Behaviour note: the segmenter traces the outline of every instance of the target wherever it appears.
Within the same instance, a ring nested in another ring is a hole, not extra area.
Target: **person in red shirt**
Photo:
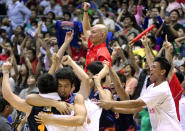
[[[84,11],[83,24],[83,30],[84,34],[88,40],[87,44],[88,50],[86,57],[86,63],[85,67],[86,69],[87,65],[95,61],[105,61],[109,62],[109,66],[111,66],[111,60],[112,62],[111,56],[106,46],[106,38],[108,33],[108,29],[105,25],[101,24],[94,25],[91,29],[88,14],[88,9],[90,8],[90,4],[86,2],[84,2],[84,8],[83,6]]]
[[[169,43],[166,35],[166,41],[164,46],[165,48],[165,56],[171,64],[172,67],[168,75],[168,80],[171,92],[172,95],[175,103],[176,108],[177,116],[180,122],[179,107],[179,101],[182,95],[183,91],[183,89],[179,80],[176,74],[174,66],[172,60],[173,60],[172,57],[173,46],[172,45],[170,42]]]
[[[32,48],[28,48],[25,55],[21,58],[21,64],[27,63],[29,68],[31,71],[30,73],[36,75],[38,74],[38,67],[39,69],[38,65],[39,67],[38,63],[39,59],[37,58],[35,49]]]
[[[179,108],[179,101],[181,98],[183,91],[183,87],[182,87],[180,82],[175,72],[173,70],[172,73],[170,71],[168,78],[171,77],[171,80],[169,82],[170,89],[175,103],[177,115],[177,116],[180,121]]]
[[[1,54],[0,55],[0,60],[4,62],[8,59],[11,53],[11,49],[10,42],[5,43],[3,46],[3,43],[0,43],[0,46],[4,48],[4,52]]]

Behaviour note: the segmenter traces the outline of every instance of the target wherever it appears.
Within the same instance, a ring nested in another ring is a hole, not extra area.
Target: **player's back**
[[[30,114],[27,119],[28,121],[29,126],[30,130],[31,131],[49,131],[45,126],[44,124],[38,124],[35,119],[35,115],[37,115],[41,112],[45,112],[49,114],[60,114],[60,112],[55,109],[57,108],[51,107],[38,107],[34,106],[33,108],[32,106],[32,110]]]

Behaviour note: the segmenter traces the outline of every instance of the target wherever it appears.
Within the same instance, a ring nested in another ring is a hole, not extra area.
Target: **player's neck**
[[[155,82],[154,87],[159,85],[163,82],[167,80],[164,78],[160,78]]]

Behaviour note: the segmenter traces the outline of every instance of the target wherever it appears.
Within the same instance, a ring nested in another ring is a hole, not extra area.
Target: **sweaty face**
[[[71,88],[72,88],[71,82],[67,79],[59,79],[58,82],[58,93],[61,98],[68,98],[71,92]]]

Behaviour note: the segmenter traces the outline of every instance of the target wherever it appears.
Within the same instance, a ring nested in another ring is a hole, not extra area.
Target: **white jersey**
[[[86,121],[83,126],[77,127],[66,126],[52,125],[45,125],[48,131],[85,131],[85,128],[84,128],[86,124]],[[51,117],[59,117],[57,118],[63,117],[67,117],[74,116],[74,111],[72,111],[70,115],[51,115]]]
[[[79,127],[72,127],[66,126],[52,125],[54,124],[50,125],[45,125],[48,131],[86,131],[84,127],[86,126],[86,121],[83,126]],[[61,99],[58,94],[59,93],[49,93],[47,94],[38,94],[42,97],[47,98],[55,100],[61,100]],[[74,111],[72,111],[70,115],[54,115],[56,114],[52,115],[50,116],[52,117],[59,117],[57,118],[62,117],[67,117],[74,116]]]
[[[87,119],[90,119],[90,123],[88,123],[86,127],[86,131],[99,131],[99,125],[100,117],[102,112],[102,108],[101,108],[98,106],[93,102],[89,99],[87,99],[86,101],[85,99],[85,104],[87,112]]]
[[[99,122],[102,111],[102,108],[101,108],[95,104],[95,103],[88,99],[86,101],[85,99],[85,104],[87,112],[87,116],[85,121],[83,125],[84,126],[78,127],[61,126],[57,125],[45,125],[48,131],[99,131]],[[51,93],[47,94],[40,94],[41,97],[48,98],[55,100],[60,100],[60,98],[57,93]],[[70,115],[50,115],[53,117],[67,117],[74,116],[74,111],[72,111]],[[86,122],[89,121],[88,123]],[[90,120],[87,120],[88,119]]]
[[[176,110],[174,101],[171,94],[170,88],[167,81],[166,81],[155,87],[154,88],[154,84],[152,84],[147,88],[146,94],[145,94],[139,98],[141,99],[145,102],[147,106],[149,111],[150,119],[152,127],[152,131],[180,131],[182,130],[180,126],[180,124],[177,118]]]
[[[185,93],[180,100],[179,103],[179,107],[180,119],[182,130],[183,131],[185,131]]]

